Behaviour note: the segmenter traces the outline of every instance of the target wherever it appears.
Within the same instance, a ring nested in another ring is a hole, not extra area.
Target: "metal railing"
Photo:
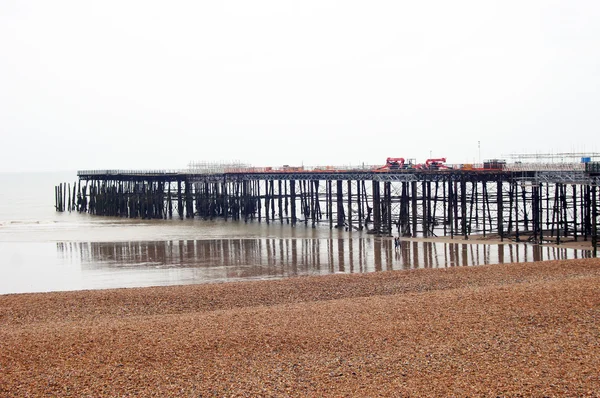
[[[585,163],[512,163],[504,166],[503,170],[512,172],[531,171],[585,171]]]
[[[179,174],[189,172],[181,169],[165,170],[121,170],[115,169],[113,170],[79,170],[77,173],[78,176],[87,175],[136,175],[140,176],[149,175],[158,175]]]
[[[115,176],[141,176],[156,175],[160,176],[173,175],[212,175],[254,173],[329,173],[367,172],[380,171],[381,165],[347,165],[335,166],[331,165],[323,166],[297,166],[263,167],[240,166],[232,164],[221,167],[214,167],[202,168],[194,167],[183,169],[130,170],[120,169],[92,170],[81,170],[77,171],[77,176],[98,176],[102,175]],[[513,163],[503,165],[501,169],[485,169],[483,164],[447,164],[442,168],[429,170],[440,171],[446,170],[481,171],[495,171],[516,172],[539,171],[553,171],[578,172],[585,171],[585,163]],[[394,172],[404,171],[411,172],[417,172],[422,171],[412,165],[407,168],[394,170]]]

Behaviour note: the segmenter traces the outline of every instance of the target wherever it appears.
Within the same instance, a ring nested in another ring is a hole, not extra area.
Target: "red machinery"
[[[446,158],[438,158],[436,159],[427,159],[425,163],[426,168],[429,169],[447,169],[450,167],[445,166]]]
[[[385,165],[375,169],[375,171],[386,171],[403,169],[404,167],[405,159],[403,158],[395,158],[389,157],[386,159],[386,163]]]
[[[425,163],[426,164],[419,164],[415,166],[416,169],[421,170],[432,170],[449,169],[449,167],[444,164],[446,162],[446,158],[437,158],[433,159],[427,159]]]

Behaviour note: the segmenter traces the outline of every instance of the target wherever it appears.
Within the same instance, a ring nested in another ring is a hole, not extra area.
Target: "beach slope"
[[[595,258],[546,262],[305,277],[271,281],[129,289],[6,295],[0,296],[0,397],[47,396],[78,397],[171,396],[188,397],[233,396],[598,396],[600,389],[600,261]]]

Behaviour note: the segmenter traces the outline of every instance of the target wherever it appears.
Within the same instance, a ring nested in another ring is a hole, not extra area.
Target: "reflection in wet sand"
[[[127,272],[130,280],[139,276],[145,284],[173,284],[218,282],[237,280],[284,278],[302,275],[341,273],[355,273],[422,268],[438,268],[449,267],[590,257],[590,251],[566,248],[519,244],[469,244],[438,242],[402,241],[399,248],[395,250],[392,239],[374,237],[353,239],[271,238],[116,242],[112,243],[98,242],[59,242],[56,247],[63,260],[71,262],[80,261],[83,273],[95,272],[95,288],[118,287],[123,272]],[[98,271],[105,277],[97,278]]]

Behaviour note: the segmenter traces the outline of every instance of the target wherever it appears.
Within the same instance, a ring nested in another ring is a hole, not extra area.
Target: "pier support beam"
[[[598,216],[597,205],[597,187],[593,185],[591,189],[592,193],[592,237],[593,257],[597,257],[598,235],[597,220]]]
[[[217,217],[252,220],[258,216],[258,220],[286,222],[296,226],[298,203],[305,223],[316,227],[322,219],[321,204],[325,205],[330,227],[360,229],[365,225],[370,231],[380,234],[390,234],[395,228],[401,236],[431,236],[443,232],[453,237],[461,234],[466,240],[473,233],[498,233],[501,241],[506,237],[536,242],[592,239],[597,246],[597,213],[598,191],[595,180],[588,185],[568,179],[548,180],[548,173],[538,176],[532,173],[484,173],[449,171],[442,173],[433,172],[408,174],[347,173],[297,174],[226,173],[222,175],[174,174],[157,175],[153,173],[124,175],[120,173],[93,174],[80,178],[79,183],[62,183],[53,188],[56,211],[85,211],[95,215],[149,219],[173,217],[175,211],[180,219],[198,216],[211,219]]]
[[[381,207],[380,192],[380,188],[379,181],[374,180],[372,183],[373,207],[373,232],[377,234],[381,234]]]
[[[337,207],[337,221],[336,228],[343,228],[345,221],[344,207],[343,192],[343,180],[337,180],[337,195],[336,199]]]
[[[296,181],[291,179],[290,184],[290,202],[291,218],[291,222],[292,226],[296,226],[297,219],[296,212]]]

